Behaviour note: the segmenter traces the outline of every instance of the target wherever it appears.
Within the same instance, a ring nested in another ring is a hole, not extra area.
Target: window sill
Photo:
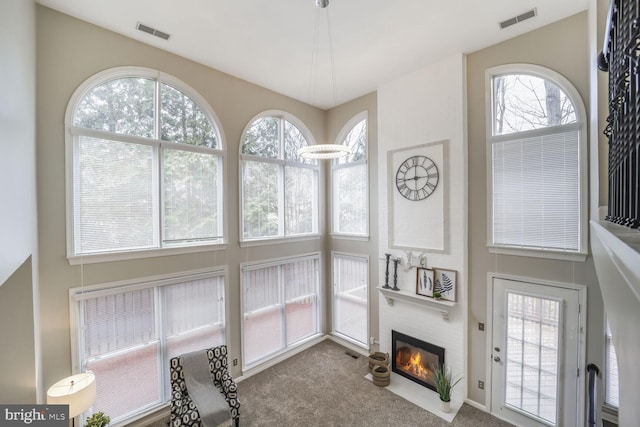
[[[67,259],[70,265],[77,265],[98,263],[127,260],[148,258],[204,252],[223,250],[227,250],[227,243],[220,244],[202,245],[197,246],[177,247],[133,251],[129,251],[102,253],[83,255],[68,256]]]
[[[560,251],[528,249],[497,246],[487,245],[490,253],[505,255],[519,256],[539,258],[573,261],[584,262],[588,255],[587,253],[577,252],[566,252]]]
[[[331,237],[332,239],[341,240],[345,240],[360,241],[367,242],[370,240],[370,236],[368,235],[344,234],[346,233],[331,233]]]
[[[247,247],[280,244],[296,242],[305,241],[316,240],[320,240],[320,234],[309,234],[311,235],[299,236],[285,237],[265,238],[253,240],[246,240],[240,241],[240,247]]]

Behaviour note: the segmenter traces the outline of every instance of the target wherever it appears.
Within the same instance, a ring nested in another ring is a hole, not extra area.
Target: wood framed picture
[[[433,297],[434,285],[434,270],[426,268],[421,267],[417,267],[416,282],[416,294],[429,297]]]
[[[434,291],[440,292],[442,300],[456,301],[456,287],[457,283],[456,278],[457,275],[455,270],[451,270],[445,269],[434,268],[435,275],[434,280]]]

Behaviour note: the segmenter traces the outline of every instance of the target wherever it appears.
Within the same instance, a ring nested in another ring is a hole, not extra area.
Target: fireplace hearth
[[[392,329],[392,371],[423,386],[435,391],[435,384],[432,378],[433,369],[440,364],[444,364],[445,349],[435,345],[404,334]]]

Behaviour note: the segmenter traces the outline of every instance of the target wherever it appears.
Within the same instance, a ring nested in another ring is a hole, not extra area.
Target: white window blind
[[[246,367],[262,362],[304,339],[311,337],[319,333],[319,256],[315,255],[283,261],[274,261],[244,265],[242,269],[243,343],[243,360]]]
[[[143,411],[167,402],[169,398],[168,381],[166,377],[170,358],[184,353],[225,343],[225,321],[224,276],[219,272],[206,277],[170,279],[169,283],[148,283],[132,284],[123,289],[117,288],[78,294],[78,334],[80,365],[83,370],[91,370],[96,375],[97,395],[92,411],[101,411],[109,415],[114,423],[122,421]]]
[[[617,408],[619,407],[619,375],[616,351],[612,340],[612,336],[608,321],[606,327],[606,348],[605,361],[606,373],[605,371],[606,379],[605,403],[610,406]]]
[[[546,250],[571,251],[579,251],[581,246],[580,224],[581,214],[580,185],[581,179],[580,160],[580,132],[570,125],[569,129],[531,137],[506,140],[492,143],[493,211],[493,245]]]
[[[334,332],[356,342],[356,343],[368,349],[368,258],[341,254],[333,254],[333,326]]]
[[[490,132],[487,140],[491,163],[489,180],[490,210],[488,217],[488,242],[493,252],[529,256],[564,259],[580,259],[587,254],[586,235],[587,212],[586,205],[586,136],[584,126],[586,115],[580,96],[571,83],[553,70],[530,64],[507,64],[487,70],[488,108],[487,126]]]
[[[242,220],[242,240],[252,240],[318,234],[319,212],[319,167],[317,161],[303,158],[297,155],[298,149],[309,144],[308,133],[302,133],[303,125],[293,117],[285,113],[281,115],[270,115],[257,118],[251,122],[243,134],[241,147],[240,164],[242,176],[241,210]]]
[[[350,150],[350,155],[336,159],[332,163],[332,232],[338,234],[346,234],[364,236],[368,235],[368,179],[367,156],[367,145],[368,141],[366,113],[361,113],[352,119],[345,127],[348,132],[338,143],[348,146]]]
[[[157,209],[157,192],[153,191],[154,175],[154,150],[153,146],[82,136],[75,138],[74,200],[75,246],[76,253],[88,253],[156,247],[158,238]]]
[[[70,103],[70,114],[67,118],[69,162],[71,179],[68,183],[70,235],[68,253],[70,258],[83,255],[120,253],[124,252],[219,243],[224,241],[222,152],[220,137],[211,112],[207,113],[205,101],[192,91],[181,91],[160,81],[169,79],[178,86],[183,86],[172,78],[153,71],[136,68],[108,70],[91,78],[77,90]],[[142,76],[120,78],[124,74]]]

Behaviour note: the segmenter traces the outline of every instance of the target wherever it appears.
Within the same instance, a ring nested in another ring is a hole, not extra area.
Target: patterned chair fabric
[[[170,379],[172,396],[171,403],[170,427],[190,426],[195,427],[201,427],[201,423],[200,416],[195,404],[187,393],[183,369],[180,361],[180,357],[175,357],[170,360]],[[231,414],[236,426],[239,426],[239,413],[240,403],[237,398],[237,386],[228,370],[227,349],[226,345],[222,345],[205,350],[209,360],[209,365],[214,383],[218,390],[222,393],[230,407]]]

